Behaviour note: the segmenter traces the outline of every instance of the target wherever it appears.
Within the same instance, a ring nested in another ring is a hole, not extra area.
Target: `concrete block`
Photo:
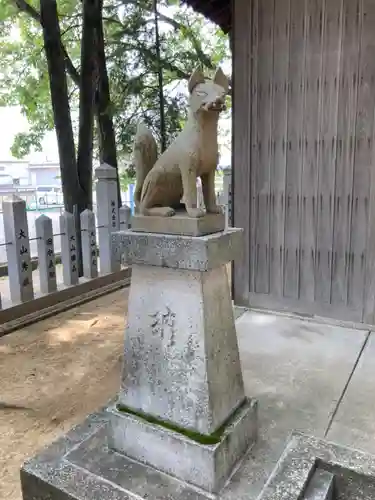
[[[226,264],[240,256],[243,244],[243,229],[234,228],[224,232],[198,237],[145,233],[133,231],[121,231],[112,234],[112,246],[115,260],[120,262],[122,254],[129,265],[139,264],[180,269],[186,269],[200,271],[205,271]]]
[[[156,233],[178,235],[192,236],[196,237],[224,231],[225,227],[225,218],[224,214],[207,214],[200,218],[190,218],[186,214],[177,212],[174,216],[170,217],[152,216],[145,216],[138,214],[133,216],[131,222],[132,229],[137,232]]]
[[[81,424],[24,464],[21,471],[21,480],[23,500],[167,500],[206,500],[216,498],[226,500],[238,500],[237,493],[233,494],[230,483],[225,484],[217,497],[195,486],[113,451],[108,445],[110,438],[109,410],[104,410],[90,416]],[[256,415],[256,404],[249,402],[250,406],[242,422],[245,426],[238,425],[231,434],[239,447],[243,446],[244,435],[249,436],[254,430],[254,419]],[[230,456],[229,452],[235,448],[228,436],[221,446],[221,457]],[[204,451],[213,460],[220,460],[212,452],[212,448],[202,446],[195,451],[203,456]],[[241,480],[241,498],[245,498],[250,484],[244,476]],[[113,401],[108,408],[113,408]],[[250,460],[248,455],[244,460]]]
[[[296,432],[291,435],[284,452],[267,482],[258,500],[337,500],[341,499],[350,500],[369,500],[375,498],[375,457],[360,451],[348,448],[320,439]]]
[[[334,475],[331,473],[318,468],[314,473],[308,484],[306,491],[304,494],[304,500],[334,500],[333,496],[334,492]]]

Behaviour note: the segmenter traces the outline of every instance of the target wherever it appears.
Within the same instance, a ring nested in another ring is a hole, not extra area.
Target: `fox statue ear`
[[[229,89],[229,83],[228,79],[220,67],[219,67],[216,72],[213,80],[215,84],[216,84],[222,87],[225,91],[227,93]]]
[[[206,82],[204,76],[202,72],[199,68],[196,68],[189,79],[188,86],[189,93],[191,94],[193,90],[198,84]]]

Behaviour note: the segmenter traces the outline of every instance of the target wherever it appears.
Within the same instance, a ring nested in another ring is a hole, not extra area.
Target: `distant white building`
[[[61,187],[60,166],[58,162],[48,162],[37,162],[29,163],[28,167],[30,184],[33,186],[50,186]]]
[[[28,165],[28,161],[20,160],[15,160],[0,160],[0,185],[21,186],[26,186],[30,184]]]
[[[60,167],[59,163],[54,161],[36,161],[30,162],[26,160],[13,160],[0,160],[0,186],[7,186],[11,187],[22,186],[28,186],[32,187],[43,186],[54,186],[61,189]]]

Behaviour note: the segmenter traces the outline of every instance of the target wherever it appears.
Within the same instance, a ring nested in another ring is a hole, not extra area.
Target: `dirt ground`
[[[106,296],[17,331],[0,339],[0,499],[21,500],[19,470],[25,459],[34,455],[41,449],[84,419],[87,415],[102,406],[116,394],[119,386],[124,325],[126,317],[128,288]],[[24,409],[8,409],[4,404],[24,407]]]

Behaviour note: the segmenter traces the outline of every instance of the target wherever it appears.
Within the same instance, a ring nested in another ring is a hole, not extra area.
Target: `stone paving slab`
[[[244,474],[250,478],[251,495],[238,496],[238,500],[255,499],[261,490],[283,451],[291,431],[301,431],[319,437],[323,437],[367,336],[367,331],[350,329],[264,313],[248,311],[238,318],[236,324],[246,393],[257,398],[259,406],[259,439],[252,451],[252,459],[244,464]],[[236,488],[236,477],[231,487]]]
[[[338,410],[328,436],[330,440],[336,441],[348,446],[357,447],[375,455],[375,398],[374,394],[375,386],[375,334],[371,333],[366,346],[354,372],[342,402]]]

